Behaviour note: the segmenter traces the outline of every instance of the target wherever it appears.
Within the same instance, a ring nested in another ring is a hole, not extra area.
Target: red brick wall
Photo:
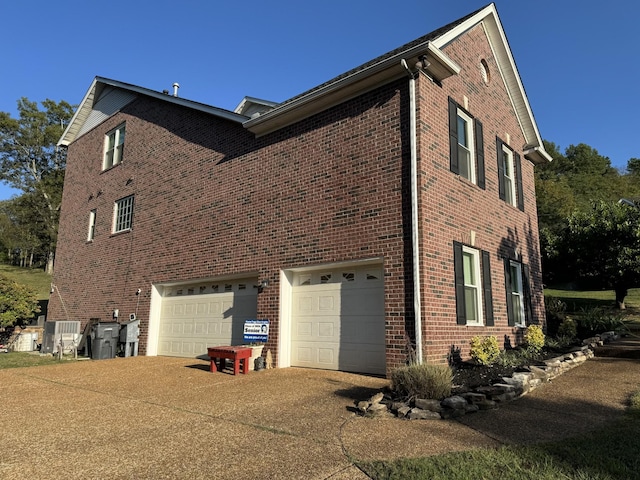
[[[507,337],[513,346],[522,341],[522,329],[507,326],[506,299],[503,258],[512,257],[514,247],[521,255],[521,260],[530,266],[534,317],[541,323],[544,317],[533,165],[522,156],[525,141],[482,26],[477,26],[443,49],[462,69],[460,74],[444,80],[441,88],[424,76],[420,76],[418,89],[420,100],[419,123],[420,190],[422,242],[421,247],[422,269],[425,359],[430,362],[443,362],[452,348],[459,348],[463,357],[469,356],[469,339],[475,335],[496,335],[501,345]],[[489,252],[492,271],[492,285],[495,327],[458,326],[455,319],[456,309],[453,264],[453,240],[469,244],[471,230],[476,232],[475,247]],[[447,100],[450,95],[461,106],[467,96],[469,112],[483,124],[486,189],[481,188],[450,172],[449,159],[448,110]],[[499,199],[496,144],[496,136],[505,141],[510,137],[509,146],[522,157],[522,175],[525,207],[523,212]],[[481,76],[480,63],[483,58],[489,66],[490,80],[486,85]]]
[[[114,307],[124,313],[137,311],[142,325],[141,354],[145,349],[152,284],[250,273],[271,283],[258,297],[258,317],[272,320],[269,348],[277,355],[280,270],[289,268],[378,257],[383,258],[385,277],[385,313],[388,369],[406,362],[405,332],[414,337],[409,171],[408,102],[408,78],[398,81],[259,139],[236,124],[158,100],[140,98],[69,146],[54,282],[56,289],[49,305],[49,319],[110,319]],[[498,198],[495,137],[510,138],[509,145],[522,155],[523,137],[482,28],[477,27],[444,49],[462,68],[462,73],[436,85],[423,75],[417,80],[421,239],[420,246],[424,350],[427,362],[444,362],[453,346],[466,357],[471,336],[492,334],[516,344],[520,330],[507,326],[502,257],[515,246],[531,269],[535,316],[544,319],[532,164],[522,157],[525,209],[523,213]],[[495,327],[457,326],[453,265],[453,240],[469,243],[470,230],[476,231],[476,247],[491,253]],[[448,95],[462,105],[468,96],[470,113],[483,122],[486,177],[485,191],[449,171]],[[101,173],[104,134],[126,121],[126,139],[123,164]],[[114,201],[135,193],[133,229],[127,233],[110,235]],[[97,208],[95,241],[86,243],[89,211]],[[481,58],[489,63],[491,83],[484,85],[479,68]]]
[[[406,146],[401,134],[401,104],[406,101],[407,82],[399,82],[334,108],[294,126],[258,139],[238,125],[152,99],[139,99],[70,145],[54,281],[65,303],[66,314],[56,293],[51,299],[48,319],[110,319],[114,307],[125,313],[137,310],[142,325],[141,349],[145,351],[151,284],[257,271],[259,279],[269,279],[271,285],[259,295],[258,316],[273,320],[269,346],[275,352],[278,339],[279,273],[281,269],[332,262],[384,257],[388,364],[405,362],[405,292],[403,248],[407,225],[403,218],[406,161],[402,161]],[[101,173],[104,134],[123,122],[127,122],[123,163]],[[135,193],[133,229],[126,233],[110,235],[114,201]],[[95,241],[86,243],[90,209],[98,209]],[[143,291],[139,298],[134,294],[139,287]]]

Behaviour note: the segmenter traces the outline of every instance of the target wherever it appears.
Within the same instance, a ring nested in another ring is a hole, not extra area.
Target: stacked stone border
[[[611,338],[594,337],[585,341],[585,345],[562,355],[542,361],[539,365],[531,365],[513,373],[510,377],[502,377],[501,381],[490,385],[477,387],[468,392],[457,394],[441,400],[414,398],[406,401],[400,401],[387,394],[380,392],[365,401],[356,402],[356,406],[360,414],[367,416],[390,416],[411,420],[444,419],[458,418],[464,415],[482,410],[496,409],[501,404],[509,402],[523,396],[547,382],[582,364],[588,359],[593,358],[595,348]]]

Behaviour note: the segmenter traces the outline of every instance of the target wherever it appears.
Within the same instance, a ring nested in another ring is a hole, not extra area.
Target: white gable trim
[[[435,46],[442,48],[478,24],[482,24],[497,62],[500,74],[507,88],[508,93],[525,138],[525,157],[535,163],[551,162],[551,158],[545,150],[527,97],[510,48],[496,9],[493,3],[433,41]]]
[[[156,91],[122,82],[101,77],[96,77],[84,97],[82,102],[73,117],[71,121],[58,142],[58,145],[67,146],[75,140],[83,129],[84,124],[91,115],[92,110],[99,99],[103,90],[107,87],[112,87],[124,90],[133,94],[142,95],[200,111],[221,118],[237,123],[241,124],[246,121],[248,117],[222,109]]]

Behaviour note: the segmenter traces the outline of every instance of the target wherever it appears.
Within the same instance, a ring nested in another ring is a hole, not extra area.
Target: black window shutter
[[[466,324],[465,294],[464,283],[464,278],[463,255],[462,244],[454,241],[454,270],[455,280],[456,302],[456,312],[457,324],[462,325]]]
[[[532,304],[530,282],[530,270],[528,265],[523,264],[523,279],[524,301],[526,323],[527,325],[532,324],[538,324],[537,318],[534,318],[532,310]]]
[[[516,179],[517,197],[517,205],[520,210],[524,212],[524,206],[523,185],[522,181],[521,160],[520,155],[517,153],[514,154],[515,172]]]
[[[494,324],[491,277],[490,256],[489,252],[482,251],[482,275],[484,299],[485,311],[485,326],[493,326]]]
[[[456,174],[459,174],[458,149],[457,114],[458,105],[449,97],[449,126],[450,148],[450,171]]]
[[[510,261],[507,257],[504,262],[505,274],[505,285],[507,305],[508,326],[515,326],[515,321],[513,309],[512,298],[511,282],[510,273]]]
[[[480,188],[485,189],[485,171],[484,152],[483,129],[482,123],[478,120],[474,118],[474,126],[475,146],[476,154],[477,176],[477,184]]]
[[[500,139],[496,137],[497,164],[498,168],[498,175],[499,197],[502,200],[506,200],[505,188],[504,179],[504,158],[503,143]]]

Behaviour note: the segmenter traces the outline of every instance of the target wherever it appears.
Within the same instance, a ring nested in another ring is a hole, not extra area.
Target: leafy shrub
[[[471,345],[470,354],[473,360],[482,365],[491,365],[496,361],[500,354],[500,350],[498,340],[495,336],[474,336],[470,342]]]
[[[7,278],[0,276],[0,327],[12,326],[30,319],[36,313],[40,311],[37,295],[32,289],[27,286],[19,284]]]
[[[597,306],[592,308],[582,308],[577,319],[578,323],[577,327],[579,338],[587,338],[608,331],[615,331],[619,332],[628,330],[622,313],[607,311]]]
[[[576,339],[575,335],[570,337],[570,336],[557,335],[556,337],[551,337],[547,336],[545,340],[545,344],[548,348],[553,349],[565,349],[570,346],[574,345]]]
[[[556,297],[545,297],[545,312],[547,329],[547,333],[551,336],[555,336],[558,332],[559,327],[566,318],[566,312],[567,306],[565,302]]]
[[[417,364],[412,364],[395,369],[391,373],[391,388],[397,393],[402,396],[429,399],[443,399],[451,394],[453,376],[451,368],[445,365]]]
[[[545,335],[540,326],[536,325],[530,325],[526,330],[524,337],[525,342],[528,350],[534,353],[537,353],[541,351],[545,344]]]
[[[498,365],[504,367],[518,367],[523,365],[526,361],[526,359],[523,355],[521,350],[517,349],[507,349],[500,353],[498,357],[495,362]]]
[[[575,322],[572,318],[567,317],[559,326],[556,337],[563,337],[576,338],[577,334],[577,326]]]

